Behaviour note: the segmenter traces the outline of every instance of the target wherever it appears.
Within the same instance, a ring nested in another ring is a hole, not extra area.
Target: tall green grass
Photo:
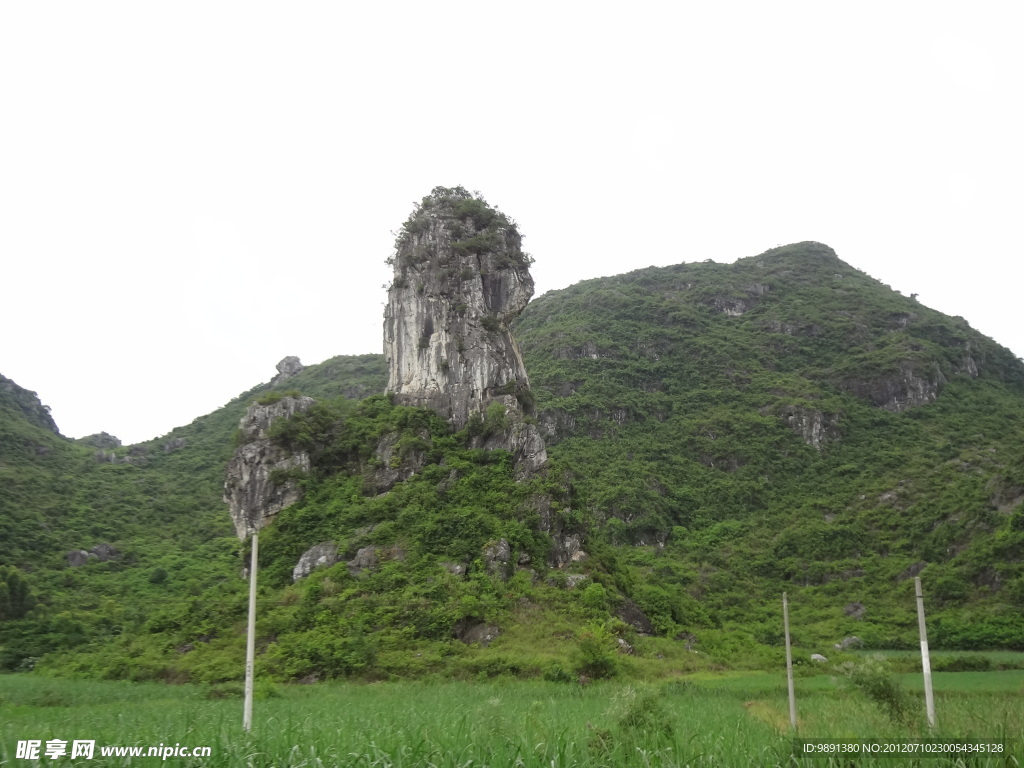
[[[14,757],[18,739],[96,739],[97,753],[93,760],[78,760],[79,766],[155,765],[157,758],[100,759],[98,746],[175,744],[212,747],[211,758],[169,759],[163,764],[210,768],[222,766],[345,766],[426,768],[616,766],[839,766],[824,759],[792,758],[785,689],[777,675],[710,677],[653,684],[595,683],[589,686],[501,678],[488,682],[329,684],[263,690],[268,697],[256,702],[252,734],[241,731],[241,699],[210,698],[209,688],[59,680],[14,675],[0,678],[0,766],[32,765]],[[959,678],[949,686],[937,686],[938,737],[984,737],[1011,741],[1018,763],[992,760],[966,763],[981,766],[1019,765],[1024,736],[1024,718],[1017,693],[988,672],[988,678]],[[917,738],[929,735],[920,721],[900,731],[872,703],[845,690],[837,680],[824,676],[801,681],[797,692],[802,737]],[[914,765],[914,761],[868,760],[860,766]],[[41,760],[43,765],[71,765],[70,761]],[[945,763],[930,759],[919,764],[937,767]]]

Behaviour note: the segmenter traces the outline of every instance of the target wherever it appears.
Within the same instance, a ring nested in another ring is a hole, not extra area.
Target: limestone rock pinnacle
[[[546,449],[534,422],[523,420],[534,413],[533,397],[521,353],[508,327],[532,298],[534,284],[528,268],[532,260],[521,250],[521,237],[513,221],[465,189],[437,187],[422,201],[399,233],[393,260],[394,278],[390,287],[384,325],[384,351],[389,367],[389,390],[401,404],[432,408],[459,430],[468,426],[476,446],[487,448],[502,448],[514,454],[519,474],[528,474],[546,463]]]
[[[306,453],[290,453],[271,441],[270,427],[277,419],[286,419],[309,408],[314,402],[313,398],[285,396],[278,399],[253,403],[240,422],[241,441],[228,466],[223,499],[229,506],[239,539],[243,540],[268,524],[277,513],[300,498],[300,488],[288,472],[310,470],[310,459]]]
[[[271,382],[271,386],[277,386],[281,384],[303,370],[304,368],[299,357],[295,356],[286,356],[277,364],[276,369],[279,373]]]

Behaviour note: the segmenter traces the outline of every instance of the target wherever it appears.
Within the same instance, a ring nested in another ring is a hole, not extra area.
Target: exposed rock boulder
[[[337,546],[332,542],[324,542],[309,549],[302,555],[293,570],[292,578],[294,582],[310,575],[314,569],[321,567],[329,567],[339,561]]]
[[[848,378],[838,382],[841,388],[884,409],[898,413],[913,407],[930,403],[935,401],[941,388],[946,382],[946,378],[936,364],[925,371],[909,363],[905,363],[894,373],[873,378]]]
[[[78,567],[84,565],[91,559],[95,559],[96,555],[85,550],[75,550],[67,552],[66,556],[69,566]]]
[[[839,415],[834,413],[827,413],[795,405],[786,405],[781,408],[780,415],[789,427],[809,445],[820,451],[830,442],[838,439],[840,435],[838,427],[839,421]]]
[[[103,562],[114,559],[120,555],[119,551],[108,543],[102,543],[93,547],[88,551],[81,549],[69,551],[66,556],[69,566],[74,567],[79,567],[85,564],[91,560],[96,560]]]
[[[504,578],[508,578],[509,565],[511,560],[511,551],[509,542],[503,538],[498,541],[490,544],[486,546],[483,552],[483,561],[488,573]]]
[[[589,577],[585,574],[577,573],[565,575],[565,589],[572,590],[576,589],[579,585],[588,580]]]
[[[76,439],[76,442],[99,449],[109,450],[121,447],[122,443],[118,438],[105,432],[103,432]]]
[[[365,571],[372,571],[378,566],[378,560],[376,548],[372,546],[367,546],[358,550],[354,558],[346,563],[351,575],[356,576]]]
[[[627,597],[619,607],[616,613],[617,617],[634,628],[638,633],[646,635],[652,634],[654,630],[653,625],[650,619],[639,607],[635,602]]]
[[[845,606],[844,611],[845,615],[856,620],[863,620],[866,613],[866,608],[861,602],[853,602]]]
[[[279,374],[271,380],[271,386],[278,386],[304,369],[299,357],[295,356],[286,356],[275,366]]]
[[[310,459],[306,453],[291,453],[270,441],[269,429],[275,420],[288,418],[309,408],[314,402],[313,398],[285,396],[274,402],[252,404],[240,422],[242,441],[229,464],[224,489],[224,501],[228,503],[239,539],[244,539],[269,523],[276,514],[299,499],[300,491],[295,479],[289,476],[289,472],[310,470]]]
[[[183,448],[187,445],[187,439],[178,437],[180,438],[174,438],[168,441],[162,446],[165,453],[169,453],[174,452]]]
[[[824,655],[815,653],[810,656],[811,660],[817,663],[825,663],[829,660]]]
[[[485,647],[500,635],[500,629],[496,626],[489,625],[468,619],[464,619],[456,623],[451,635],[465,644],[475,643]]]
[[[522,477],[546,464],[546,448],[533,419],[534,403],[522,357],[508,327],[531,299],[534,286],[529,270],[530,258],[521,250],[521,236],[511,220],[462,188],[438,188],[423,200],[400,232],[393,261],[394,278],[390,287],[384,325],[384,351],[389,367],[388,391],[402,404],[432,408],[457,429],[470,428],[475,448],[510,450]]]
[[[848,636],[834,646],[837,650],[844,651],[850,648],[863,647],[863,642],[858,636]]]
[[[120,555],[120,552],[109,543],[101,543],[91,548],[89,552],[99,560],[102,561],[106,561],[114,559]]]
[[[582,548],[583,538],[581,534],[562,534],[553,535],[554,543],[551,559],[551,566],[560,568],[570,563],[580,562],[589,556]]]
[[[403,454],[397,449],[401,436],[397,433],[389,433],[380,438],[375,454],[376,464],[374,469],[368,473],[366,481],[372,492],[378,494],[387,492],[397,484],[410,478],[422,468],[425,462],[425,454],[423,450],[411,450]],[[424,441],[429,440],[429,433],[425,431],[419,435]]]

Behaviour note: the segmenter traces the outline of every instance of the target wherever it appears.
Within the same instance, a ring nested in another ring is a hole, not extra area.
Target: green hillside
[[[259,673],[273,678],[523,674],[565,679],[571,674],[659,674],[711,665],[758,667],[780,660],[779,596],[789,591],[797,644],[816,652],[854,634],[871,647],[898,648],[916,645],[911,576],[921,574],[928,597],[932,645],[950,649],[1024,648],[1024,509],[1024,364],[959,318],[948,318],[856,271],[819,243],[800,243],[726,265],[708,262],[644,269],[546,294],[529,304],[516,326],[551,459],[547,476],[516,484],[507,454],[469,450],[470,430],[502,429],[497,413],[455,435],[431,413],[395,405],[382,395],[388,373],[381,355],[340,357],[306,368],[277,387],[317,398],[314,409],[274,428],[279,444],[311,453],[312,470],[299,478],[306,495],[261,534]],[[0,383],[0,623],[0,666],[65,674],[217,682],[239,679],[244,651],[245,560],[220,493],[240,418],[265,384],[164,437],[138,446],[103,448],[61,438],[30,392]],[[341,561],[292,584],[292,570],[303,551],[333,541]],[[554,569],[547,530],[577,538],[587,557]],[[620,639],[635,648],[632,656],[618,653]]]

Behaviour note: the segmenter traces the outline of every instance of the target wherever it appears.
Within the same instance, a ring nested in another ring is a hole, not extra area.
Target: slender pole
[[[258,547],[258,534],[254,532],[252,537],[251,550],[250,581],[248,619],[246,661],[243,721],[243,729],[247,732],[251,730],[252,724],[252,713],[254,673],[255,629]]]
[[[936,719],[928,645],[925,618],[922,586],[920,577],[915,577],[915,586],[923,671],[927,715],[929,727],[935,729]]]
[[[785,639],[789,709],[791,728],[795,731],[797,728],[797,720],[791,646],[787,595],[784,591],[783,596],[783,606]]]

